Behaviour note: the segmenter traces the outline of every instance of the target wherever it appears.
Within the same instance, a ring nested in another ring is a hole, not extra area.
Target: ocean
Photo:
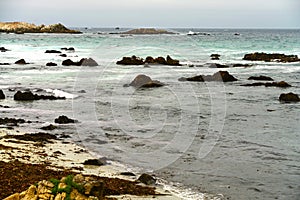
[[[202,199],[202,193],[210,193],[213,198],[234,199],[300,199],[300,103],[283,103],[278,100],[279,94],[291,92],[300,95],[300,62],[286,63],[254,61],[246,61],[242,59],[245,54],[257,52],[293,54],[300,56],[300,30],[228,29],[169,29],[179,34],[165,35],[128,35],[110,34],[128,29],[116,30],[112,28],[79,29],[85,33],[76,35],[66,34],[0,34],[0,45],[11,51],[0,52],[0,63],[11,63],[10,65],[0,65],[0,87],[6,95],[6,100],[0,100],[0,117],[13,117],[34,121],[30,124],[21,124],[17,129],[28,132],[41,132],[40,127],[53,122],[61,114],[79,121],[74,125],[61,125],[59,129],[53,131],[54,134],[70,136],[73,141],[85,147],[99,157],[106,157],[127,167],[132,170],[156,174],[166,185],[172,186],[184,199]],[[151,65],[147,66],[115,65],[124,56],[150,57],[169,56],[180,61],[184,66]],[[235,82],[178,82],[179,77],[189,77],[202,74],[209,75],[221,70],[227,71],[239,80]],[[66,96],[66,100],[22,102],[12,100],[17,90],[28,90],[38,93]],[[240,85],[255,82],[247,79],[251,76],[268,75],[276,81],[285,81],[293,86],[289,88],[280,88],[259,86],[255,87],[245,87]],[[159,88],[139,89],[122,86],[129,83],[139,74],[144,74],[167,85]],[[90,56],[100,65],[95,67],[81,66],[62,66],[62,60],[69,59],[76,61]],[[63,51],[68,57],[45,53],[46,50],[59,50],[64,47],[75,47],[75,52]],[[221,69],[211,67],[212,63],[226,64],[231,67]],[[26,59],[27,65],[17,65],[12,63],[22,58]],[[215,53],[221,55],[219,60],[211,60],[210,55]],[[232,67],[233,64],[251,64],[251,67]],[[58,66],[47,67],[46,62],[55,62]],[[198,35],[186,35],[190,31],[202,33]]]

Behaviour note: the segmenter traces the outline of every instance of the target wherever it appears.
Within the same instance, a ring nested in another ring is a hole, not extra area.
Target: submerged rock
[[[210,68],[230,68],[228,67],[230,66],[221,64],[215,63],[214,63],[210,65]]]
[[[14,96],[14,100],[19,101],[25,101],[42,100],[56,100],[65,99],[65,97],[56,97],[52,95],[40,95],[34,94],[30,91],[20,92],[22,91],[17,91],[17,92]]]
[[[79,62],[81,62],[81,64],[79,65],[84,66],[98,66],[98,64],[94,59],[90,58],[85,58]]]
[[[244,55],[244,56],[243,60],[258,61],[273,62],[271,61],[284,62],[299,62],[300,60],[297,55],[288,55],[276,53],[266,54],[268,53],[262,53],[254,52],[256,53],[252,53]]]
[[[66,51],[70,51],[74,52],[75,50],[75,48],[73,47],[68,47],[70,48],[64,47],[62,48],[61,49],[61,50]]]
[[[258,86],[273,87],[279,87],[283,88],[290,87],[292,86],[284,81],[279,81],[281,82],[270,82],[272,83],[268,82],[264,83],[265,82],[259,82],[248,84],[244,84],[240,86]]]
[[[219,71],[212,75],[200,75],[193,77],[191,77],[187,78],[183,77],[177,80],[182,81],[187,81],[202,82],[209,81],[207,82],[214,81],[231,82],[236,81],[238,80],[226,71]]]
[[[67,116],[63,115],[59,116],[59,117],[55,119],[55,123],[62,124],[75,123],[76,121],[76,120],[68,118]]]
[[[212,61],[213,60],[219,60],[220,59],[220,55],[218,54],[212,54],[210,56]]]
[[[83,164],[84,165],[88,165],[101,166],[106,164],[105,160],[95,159],[87,159],[89,160],[85,160]]]
[[[259,76],[252,76],[247,79],[250,80],[263,80],[268,81],[272,81],[274,80],[270,77],[261,75]]]
[[[0,47],[0,52],[3,52],[10,51],[4,47]]]
[[[173,59],[168,55],[167,56],[165,60],[165,58],[160,56],[161,57],[154,58],[150,56],[147,56],[145,60],[142,58],[137,57],[134,55],[131,57],[123,57],[122,60],[116,62],[118,63],[115,64],[122,65],[136,65],[153,64],[169,65],[174,66],[181,66],[181,63],[180,65],[179,60]]]
[[[154,80],[153,80],[148,76],[141,74],[137,76],[136,76],[134,80],[128,85],[131,86],[138,88],[144,88],[159,87],[164,86],[164,84],[158,81]]]
[[[253,65],[249,64],[233,64],[232,67],[250,67]]]
[[[51,130],[49,131],[56,129],[57,127],[57,126],[50,124],[50,125],[42,127],[40,128],[43,130]]]
[[[279,98],[280,101],[285,102],[299,102],[300,100],[299,96],[297,94],[291,93],[282,93]]]
[[[115,64],[122,65],[143,65],[144,63],[143,59],[135,56],[134,55],[131,57],[123,57],[122,60],[116,62],[118,63]]]
[[[0,99],[5,99],[5,95],[3,91],[1,89],[0,91]]]
[[[142,28],[138,29],[135,29],[120,33],[123,34],[173,34],[175,33],[171,32],[161,29],[147,28]]]

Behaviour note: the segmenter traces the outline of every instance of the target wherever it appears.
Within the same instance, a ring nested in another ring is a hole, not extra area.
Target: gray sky
[[[51,24],[60,22],[68,26],[91,27],[164,27],[173,28],[177,27],[220,28],[300,28],[300,0],[143,0],[43,0],[0,0],[0,21],[24,21],[39,24]]]

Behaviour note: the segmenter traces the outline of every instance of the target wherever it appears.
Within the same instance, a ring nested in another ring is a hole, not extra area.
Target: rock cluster
[[[190,81],[197,82],[214,81],[231,82],[236,81],[238,80],[226,71],[219,71],[212,75],[200,75],[192,77],[187,78],[183,77],[178,80],[181,81]]]
[[[98,66],[98,63],[94,60],[91,58],[82,58],[80,61],[76,62],[75,62],[70,59],[64,60],[62,63],[62,65],[67,66]]]
[[[170,65],[173,66],[181,66],[181,63],[180,65],[179,60],[172,59],[168,54],[166,58],[166,60],[164,57],[160,57],[154,58],[150,56],[146,57],[145,61],[143,58],[136,57],[134,54],[132,57],[123,57],[122,60],[116,62],[118,63],[115,64],[122,65],[135,65],[152,64]]]
[[[40,95],[34,94],[30,91],[20,92],[22,91],[17,91],[17,92],[14,96],[14,100],[19,101],[25,101],[42,100],[54,100],[65,99],[65,97],[58,97],[51,95]]]
[[[244,55],[244,56],[243,60],[258,61],[273,62],[271,61],[284,62],[299,62],[300,60],[297,55],[288,55],[276,53],[266,54],[268,53],[262,53],[254,52],[256,53],[252,53]]]
[[[63,25],[59,23],[58,24],[48,25],[37,25],[24,22],[0,22],[0,32],[15,33],[71,33],[76,34],[81,33],[80,31],[72,30],[71,30],[67,28]]]
[[[155,34],[173,34],[175,33],[171,32],[161,29],[147,28],[142,28],[138,29],[135,29],[120,33],[123,34],[152,34],[150,35]]]
[[[282,88],[291,87],[291,85],[284,81],[279,81],[281,82],[270,82],[272,83],[268,82],[264,83],[265,82],[259,82],[248,84],[244,84],[240,86],[258,86],[273,87],[280,87]]]
[[[164,86],[164,84],[156,80],[153,80],[148,76],[141,74],[137,76],[136,76],[134,80],[129,84],[123,85],[126,86],[132,86],[138,88],[146,88],[159,87]]]

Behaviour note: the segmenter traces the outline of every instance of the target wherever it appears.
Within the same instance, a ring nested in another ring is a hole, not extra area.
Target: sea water
[[[0,63],[11,63],[11,65],[0,65],[0,87],[8,97],[0,103],[11,108],[1,108],[0,117],[15,117],[33,121],[33,124],[21,124],[19,128],[29,132],[36,131],[45,124],[51,123],[60,115],[66,115],[79,121],[74,125],[63,125],[53,133],[68,135],[77,143],[84,146],[99,156],[103,156],[143,172],[155,173],[165,183],[178,189],[183,197],[191,199],[201,199],[204,192],[216,197],[222,196],[229,199],[300,199],[300,128],[299,103],[282,103],[277,99],[281,93],[291,92],[300,94],[300,63],[256,62],[241,60],[246,53],[262,52],[300,55],[300,30],[276,30],[172,29],[178,34],[170,35],[128,35],[110,34],[115,29],[82,29],[84,33],[79,35],[57,34],[0,34],[0,45],[11,51],[0,52]],[[144,65],[138,66],[123,66],[114,64],[123,57],[134,55],[142,57],[150,56],[154,57],[170,55],[172,58],[179,59],[183,66]],[[239,80],[227,83],[209,82],[178,82],[179,77],[188,77],[203,74],[212,74],[220,70],[226,70]],[[19,102],[12,100],[16,90],[27,90],[60,96],[65,96],[66,100],[49,101]],[[285,81],[294,86],[290,88],[258,87],[244,87],[240,85],[254,82],[246,79],[255,75],[264,75],[272,77],[276,81]],[[139,74],[145,74],[166,84],[163,88],[138,89],[122,86],[131,82]],[[95,67],[62,66],[61,62],[66,59],[76,61],[89,57],[93,58],[100,65]],[[59,54],[45,54],[45,50],[59,50],[63,47],[75,47],[75,52],[61,51],[67,54],[67,58],[60,57]],[[227,64],[251,64],[251,67],[231,67],[223,69],[211,68],[212,63]],[[17,65],[12,63],[23,57],[29,65]],[[211,60],[210,55],[214,53],[221,54],[220,60]],[[58,63],[57,67],[45,67],[46,62]],[[188,31],[201,32],[199,35],[187,36]]]

